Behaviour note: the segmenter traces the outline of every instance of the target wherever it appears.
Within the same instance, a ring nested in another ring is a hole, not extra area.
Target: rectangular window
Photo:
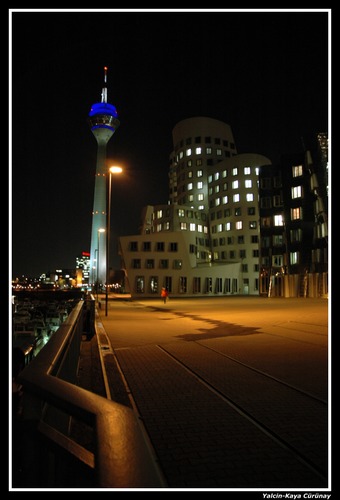
[[[297,166],[292,166],[292,175],[295,179],[295,177],[299,177],[303,175],[303,166],[301,165],[295,165]]]
[[[240,196],[239,194],[235,194],[234,196],[233,194],[233,202],[236,203],[240,201]]]
[[[236,180],[232,182],[232,189],[238,189],[239,187],[239,182],[240,181]]]
[[[302,186],[295,186],[291,188],[291,197],[292,199],[301,198],[302,196]]]
[[[278,246],[282,246],[283,244],[283,235],[273,235],[273,246],[278,247]]]
[[[179,293],[186,293],[187,291],[187,277],[181,276],[179,282]]]
[[[224,293],[231,293],[231,279],[229,278],[225,278],[224,285]]]
[[[164,282],[165,287],[170,294],[172,291],[172,277],[170,276],[166,276],[165,279],[165,284]]]
[[[249,221],[249,229],[256,229],[257,227],[257,221]]]
[[[133,259],[132,262],[132,268],[135,269],[140,269],[141,267],[141,260],[139,259]]]
[[[246,196],[246,201],[249,202],[253,202],[254,200],[254,194],[252,193],[247,193]]]
[[[239,235],[237,238],[237,243],[240,244],[244,244],[244,235]]]
[[[274,195],[273,198],[273,206],[275,207],[279,207],[283,205],[282,199],[281,195]]]
[[[144,241],[143,244],[143,251],[151,251],[151,242],[149,241]]]
[[[145,262],[145,267],[148,269],[153,269],[154,267],[154,259],[147,259]]]
[[[164,242],[156,242],[156,251],[164,251]]]
[[[216,278],[215,283],[215,293],[222,293],[222,278]]]
[[[302,237],[302,232],[300,228],[298,229],[296,229],[290,230],[290,236],[291,242],[300,242]]]
[[[298,264],[299,262],[299,252],[291,252],[290,255],[290,263],[291,265]]]
[[[145,280],[144,276],[136,276],[136,292],[139,293],[144,293],[145,291]]]
[[[170,242],[169,245],[169,251],[172,252],[177,252],[178,250],[178,243],[176,242]]]
[[[245,188],[249,189],[252,188],[252,181],[251,179],[247,179],[246,181],[245,179]]]
[[[160,259],[159,263],[159,267],[162,269],[168,269],[169,265],[169,263],[168,259]]]
[[[175,259],[173,262],[173,269],[177,269],[176,270],[182,269],[182,260],[178,259]]]
[[[149,283],[150,288],[150,292],[155,294],[158,293],[158,277],[156,276],[151,276],[150,279],[150,285]]]
[[[201,293],[201,278],[199,277],[194,277],[193,280],[193,293]]]
[[[279,214],[280,215],[274,215],[274,226],[283,226],[284,222],[283,215]]]
[[[138,242],[136,241],[131,241],[129,244],[129,250],[132,251],[138,251]]]
[[[237,230],[241,230],[243,226],[243,225],[242,221],[237,221],[235,224],[235,229]]]
[[[211,293],[212,291],[212,279],[211,277],[207,277],[206,279],[205,290],[206,293]]]

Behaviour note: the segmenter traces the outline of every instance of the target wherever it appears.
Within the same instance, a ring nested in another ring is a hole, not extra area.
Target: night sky
[[[117,12],[51,11],[45,12],[12,12],[12,35],[9,42],[10,78],[10,124],[12,134],[10,146],[9,179],[10,274],[14,277],[22,275],[33,276],[60,268],[74,268],[76,256],[90,250],[91,222],[96,164],[97,144],[86,120],[92,104],[101,100],[104,66],[108,66],[108,102],[116,106],[121,125],[108,143],[108,165],[119,164],[124,168],[124,176],[113,177],[112,194],[112,252],[118,235],[137,234],[142,208],[148,204],[166,203],[168,198],[168,174],[169,156],[173,148],[171,131],[180,120],[197,116],[205,116],[226,122],[231,126],[238,153],[256,153],[266,156],[274,163],[279,161],[281,154],[301,151],[303,138],[308,147],[309,138],[318,132],[329,132],[329,39],[327,11],[253,12],[207,11]]]

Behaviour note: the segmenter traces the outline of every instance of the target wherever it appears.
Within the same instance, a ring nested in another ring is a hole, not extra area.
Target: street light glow
[[[109,168],[109,172],[113,174],[117,174],[122,173],[123,170],[122,167],[118,166],[112,166]]]

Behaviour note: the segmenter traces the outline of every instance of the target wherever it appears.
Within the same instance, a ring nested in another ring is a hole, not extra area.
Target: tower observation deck
[[[92,105],[88,118],[89,125],[98,145],[97,152],[96,172],[95,181],[92,221],[90,258],[90,283],[103,284],[106,280],[106,238],[103,230],[107,231],[107,193],[106,182],[108,173],[107,156],[107,144],[120,124],[115,106],[107,102],[107,67],[104,67],[104,85],[102,89],[101,102]]]

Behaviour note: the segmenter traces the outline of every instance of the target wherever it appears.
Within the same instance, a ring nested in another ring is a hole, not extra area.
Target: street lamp
[[[100,253],[100,233],[106,232],[104,228],[99,228],[97,232],[98,233],[98,237],[97,254],[97,301],[98,303],[98,298],[99,280],[99,271]]]
[[[109,180],[108,197],[107,220],[106,244],[106,290],[105,311],[105,315],[108,316],[108,298],[109,276],[109,256],[110,236],[111,202],[111,190],[112,174],[118,174],[122,173],[122,168],[118,166],[111,166],[109,169]]]

